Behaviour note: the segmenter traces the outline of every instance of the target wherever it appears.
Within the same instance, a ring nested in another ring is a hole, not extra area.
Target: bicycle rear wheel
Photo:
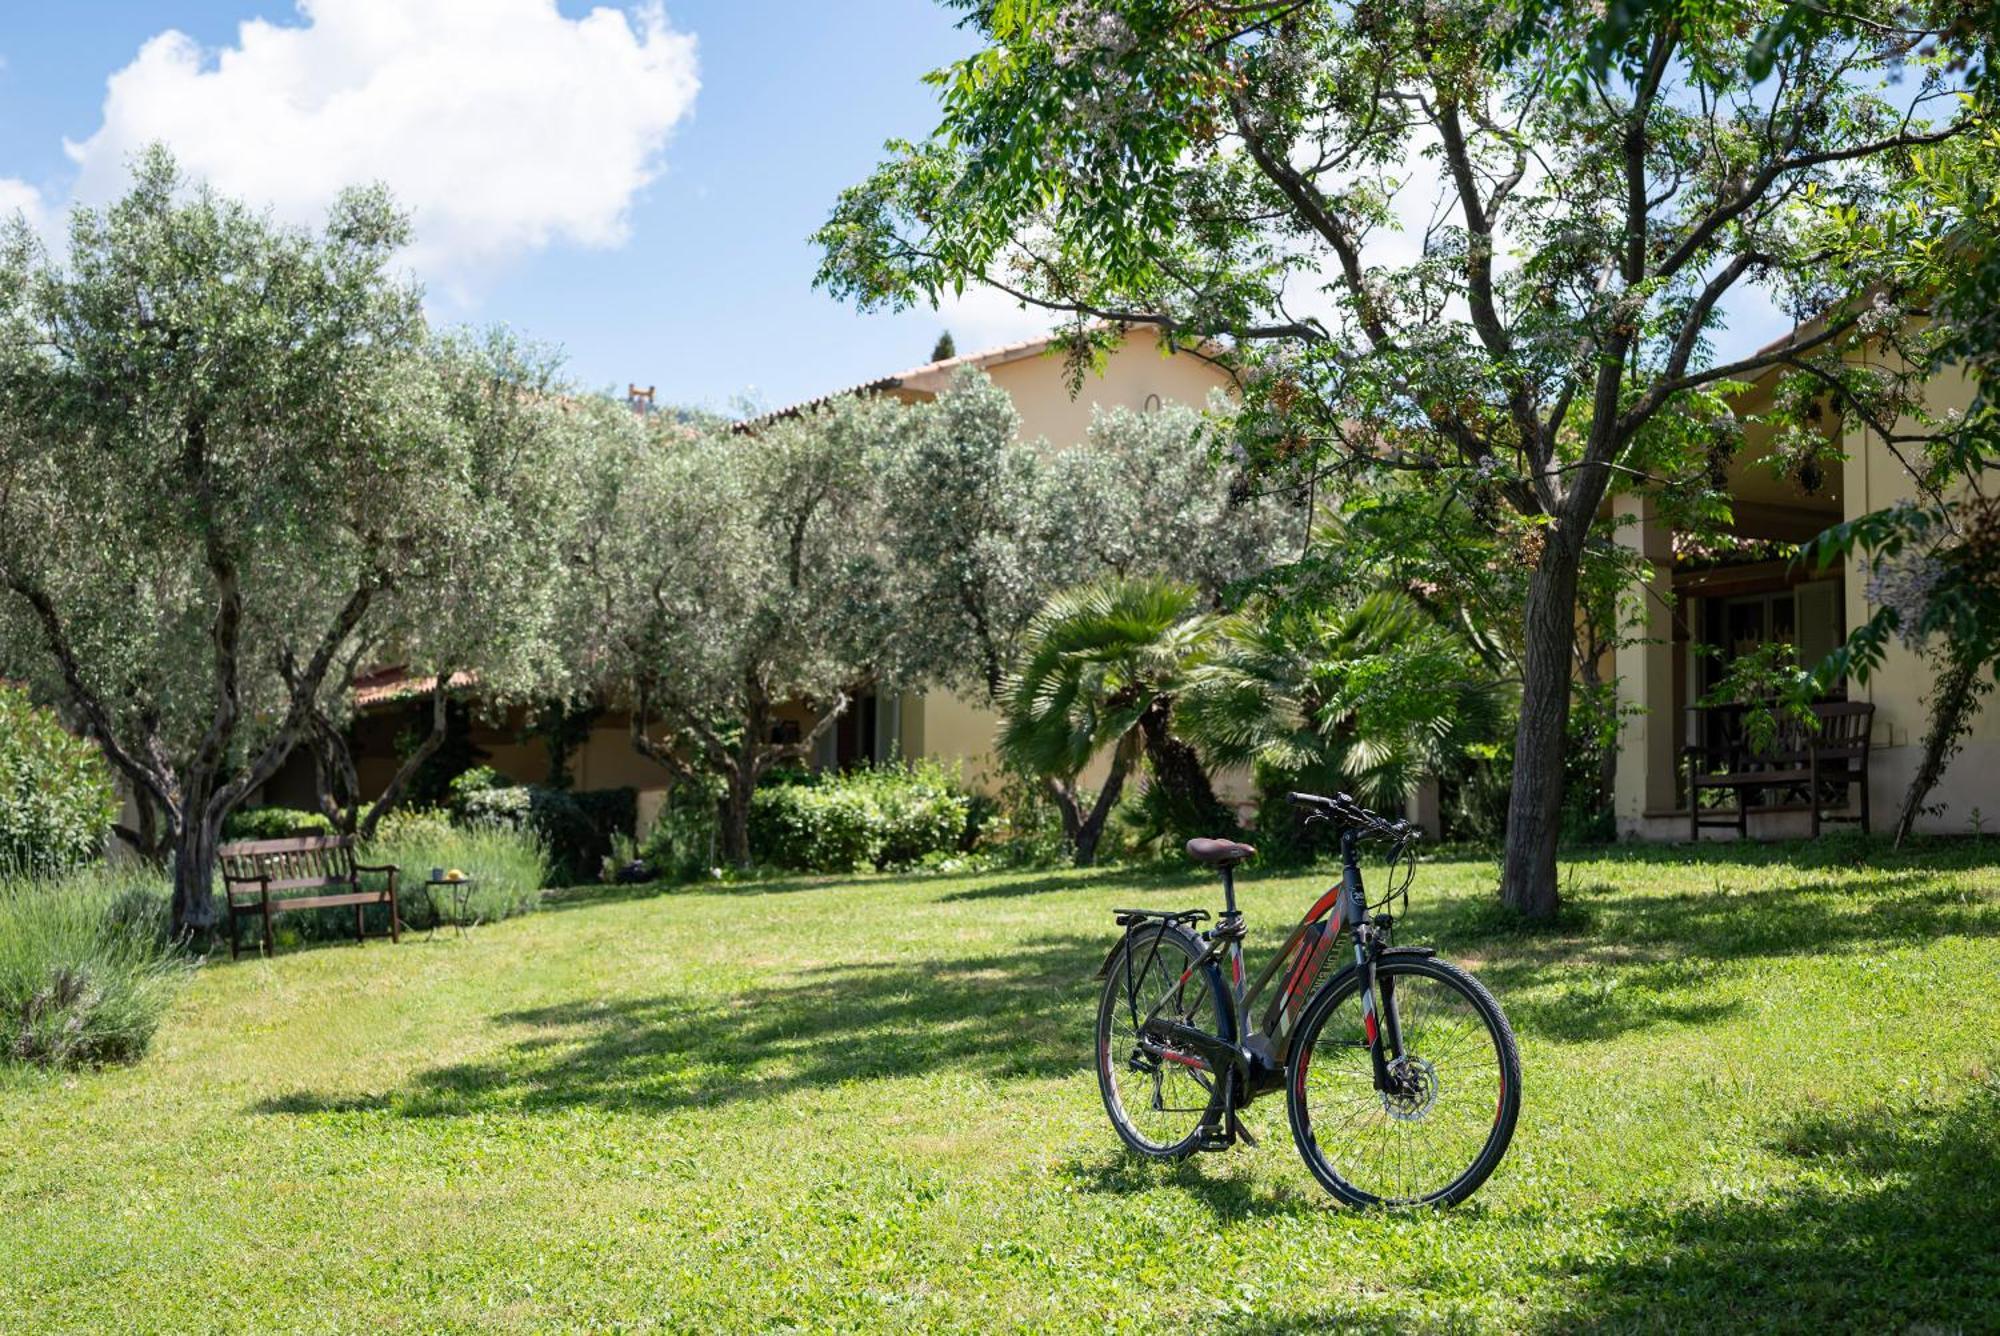
[[[1472,1194],[1496,1167],[1511,1139],[1520,1105],[1519,1059],[1513,1033],[1497,1003],[1475,978],[1454,966],[1428,957],[1388,955],[1377,964],[1378,1005],[1386,1012],[1392,1004],[1400,1021],[1404,1057],[1391,1067],[1392,1091],[1378,1090],[1363,1011],[1360,973],[1350,970],[1315,997],[1301,1019],[1288,1086],[1288,1110],[1295,1143],[1317,1180],[1349,1205],[1452,1205]]]
[[[1194,1026],[1225,1038],[1231,1035],[1230,1009],[1219,971],[1212,965],[1193,968],[1204,952],[1200,941],[1180,929],[1162,924],[1134,929],[1109,963],[1100,999],[1096,1035],[1096,1061],[1102,1097],[1113,1126],[1127,1146],[1146,1157],[1181,1159],[1196,1149],[1203,1124],[1221,1116],[1226,1076],[1210,1072],[1189,1054],[1141,1038],[1139,1029],[1160,1002],[1157,1018]]]

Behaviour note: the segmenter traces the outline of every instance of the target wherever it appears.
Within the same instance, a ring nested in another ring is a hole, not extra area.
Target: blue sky
[[[572,374],[586,386],[657,383],[662,399],[721,407],[745,392],[775,405],[924,361],[946,320],[933,312],[865,317],[809,288],[817,254],[806,242],[842,187],[863,177],[889,136],[922,134],[935,121],[935,103],[921,75],[971,48],[934,0],[869,0],[853,3],[780,3],[774,0],[679,0],[664,11],[674,30],[695,35],[701,87],[690,112],[673,126],[662,156],[664,170],[631,199],[623,244],[598,247],[563,241],[484,266],[465,284],[431,282],[433,312],[446,320],[501,321],[565,348]],[[62,142],[87,140],[104,120],[107,76],[133,62],[143,42],[172,27],[213,53],[237,43],[239,22],[256,16],[285,26],[303,23],[290,0],[80,0],[62,5],[8,4],[0,32],[0,177],[18,178],[61,201],[79,173]],[[1018,336],[1027,317],[992,303],[958,323],[961,345]],[[581,18],[592,6],[562,0],[562,14]]]
[[[434,315],[445,322],[504,323],[565,350],[571,376],[588,389],[657,384],[661,400],[726,409],[739,400],[775,407],[920,363],[947,326],[965,352],[1038,332],[1047,322],[992,293],[970,294],[947,311],[863,316],[810,288],[818,254],[807,241],[843,187],[864,178],[890,136],[921,137],[937,120],[925,74],[973,46],[936,0],[697,0],[605,6],[598,0],[271,0],[83,0],[32,7],[14,0],[0,8],[0,211],[23,207],[52,233],[67,203],[115,195],[130,155],[151,138],[167,138],[190,171],[297,222],[317,220],[339,185],[381,178],[413,209],[420,237],[408,264],[426,282]],[[1725,355],[1781,334],[1788,321],[1747,293],[1718,344]]]

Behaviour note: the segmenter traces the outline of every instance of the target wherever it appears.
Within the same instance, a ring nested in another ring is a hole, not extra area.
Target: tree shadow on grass
[[[828,966],[801,972],[790,982],[756,987],[731,995],[669,994],[619,1001],[582,1001],[503,1014],[494,1021],[514,1036],[496,1055],[422,1071],[402,1089],[360,1106],[412,1117],[447,1117],[496,1112],[532,1113],[584,1108],[653,1113],[783,1096],[858,1080],[882,1080],[957,1070],[995,1079],[1055,1077],[1088,1068],[1094,973],[1106,949],[1102,939],[1045,935],[1018,951],[933,959]],[[255,1104],[252,1111],[275,1113],[355,1112],[354,1097],[297,1092]]]
[[[1580,1273],[1581,1293],[1545,1324],[1551,1331],[1595,1327],[1659,1329],[1972,1331],[2000,1329],[2000,1083],[1989,1081],[1957,1099],[1838,1113],[1812,1111],[1782,1123],[1771,1147],[1797,1163],[1799,1173],[1789,1185],[1758,1196],[1727,1197],[1685,1206],[1641,1204],[1611,1213],[1621,1244],[1587,1260]]]
[[[1125,1196],[1164,1190],[1184,1191],[1212,1212],[1219,1223],[1241,1220],[1315,1215],[1338,1208],[1334,1200],[1310,1184],[1262,1183],[1228,1171],[1229,1151],[1216,1155],[1197,1155],[1176,1163],[1150,1161],[1116,1148],[1115,1135],[1107,1124],[1104,1135],[1113,1146],[1100,1154],[1073,1158],[1057,1168],[1060,1175],[1080,1191]],[[1283,1136],[1281,1123],[1273,1134]]]
[[[1123,890],[1135,896],[1164,895],[1219,896],[1213,876],[1201,876],[1197,871],[1169,866],[1151,866],[1106,872],[1054,871],[965,888],[939,897],[940,904],[1019,898],[1058,892]],[[1196,898],[1189,905],[1207,903]]]

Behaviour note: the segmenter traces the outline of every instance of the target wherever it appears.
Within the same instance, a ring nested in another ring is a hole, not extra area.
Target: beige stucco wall
[[[1036,354],[988,368],[993,381],[1008,392],[1021,419],[1021,437],[1028,440],[1043,439],[1060,448],[1085,441],[1093,412],[1100,408],[1146,409],[1150,401],[1204,407],[1212,391],[1230,386],[1229,378],[1216,367],[1187,351],[1162,356],[1158,341],[1150,331],[1135,331],[1107,358],[1103,373],[1087,375],[1075,397],[1070,396],[1064,359],[1058,355]]]
[[[1921,655],[1896,643],[1867,683],[1851,686],[1849,696],[1876,704],[1870,798],[1884,825],[1893,820],[1918,763],[1927,716],[1924,699],[1932,681],[1932,669]],[[1976,719],[1963,749],[1951,762],[1928,802],[1943,809],[1920,819],[1918,829],[1961,833],[1973,829],[1972,812],[1977,809],[1986,828],[2000,822],[2000,713],[1989,700]],[[1845,441],[1847,457],[1843,467],[1846,519],[1915,497],[1915,487],[1889,447],[1874,432],[1852,432]],[[1933,414],[1969,406],[1974,389],[1962,372],[1953,370],[1928,383],[1925,403]],[[1857,627],[1877,610],[1867,599],[1867,578],[1855,572],[1846,583],[1847,624]],[[1897,431],[1921,429],[1907,420],[1897,424]]]

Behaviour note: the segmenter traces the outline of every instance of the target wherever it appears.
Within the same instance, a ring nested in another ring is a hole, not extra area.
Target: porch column
[[[1436,776],[1427,776],[1420,781],[1416,790],[1406,801],[1405,818],[1422,831],[1427,839],[1438,841],[1442,834],[1442,802],[1440,785]]]
[[[1616,825],[1621,836],[1643,837],[1648,813],[1670,812],[1676,806],[1676,722],[1673,716],[1673,640],[1670,532],[1650,495],[1626,493],[1613,500],[1617,543],[1641,558],[1643,574],[1621,608],[1625,641],[1615,650],[1616,696],[1621,713],[1614,795]]]

